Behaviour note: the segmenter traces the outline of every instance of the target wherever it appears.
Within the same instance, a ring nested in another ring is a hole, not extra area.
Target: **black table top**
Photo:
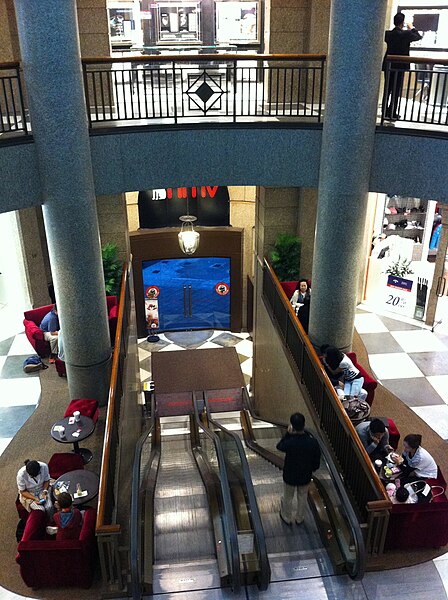
[[[61,443],[74,443],[82,441],[91,435],[95,428],[95,424],[91,418],[80,414],[80,421],[69,425],[69,419],[72,417],[66,417],[53,424],[51,431],[51,435],[54,440]],[[61,426],[65,427],[65,436],[61,439],[59,432],[54,430],[54,426]],[[81,430],[78,437],[71,435],[79,429]]]
[[[64,482],[67,486],[67,490],[72,496],[74,505],[84,504],[97,496],[99,488],[99,478],[97,474],[87,470],[81,469],[65,473],[58,478],[54,485],[54,490],[57,490],[57,484],[60,482]],[[74,495],[76,492],[78,483],[80,484],[81,490],[89,492],[85,496],[78,498]],[[56,500],[58,495],[56,492],[54,495]]]

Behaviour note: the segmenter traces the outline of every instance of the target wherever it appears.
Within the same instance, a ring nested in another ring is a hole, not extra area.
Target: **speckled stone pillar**
[[[38,156],[43,198],[43,212],[51,265],[63,334],[70,398],[86,397],[97,398],[102,405],[106,402],[109,383],[111,352],[95,198],[81,64],[75,0],[15,0],[15,5],[25,80],[28,94],[33,133]]]
[[[320,167],[318,206],[313,272],[312,298],[310,314],[309,335],[316,348],[325,343],[335,345],[344,351],[351,347],[360,267],[360,261],[364,259],[362,248],[368,196],[368,187],[373,149],[383,48],[384,28],[387,0],[333,0],[331,8],[329,54],[327,72],[326,101]]]

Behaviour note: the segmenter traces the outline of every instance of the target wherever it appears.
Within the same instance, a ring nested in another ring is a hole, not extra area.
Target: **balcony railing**
[[[86,97],[91,126],[95,127],[118,122],[122,124],[181,123],[204,121],[234,122],[267,121],[290,121],[321,122],[325,55],[182,55],[171,58],[164,56],[144,56],[129,58],[87,59],[83,61]]]
[[[318,125],[322,122],[325,110],[325,55],[276,55],[198,54],[193,55],[86,58],[82,60],[87,111],[91,129],[132,126],[162,126],[176,124],[224,123],[228,124],[267,123],[283,125],[287,123],[303,123]],[[419,57],[402,57],[390,56],[385,63],[384,86],[378,109],[378,124],[411,127],[415,129],[448,131],[448,60]],[[21,83],[19,63],[2,63],[0,67],[0,140],[29,133],[31,128],[26,116],[26,100]]]

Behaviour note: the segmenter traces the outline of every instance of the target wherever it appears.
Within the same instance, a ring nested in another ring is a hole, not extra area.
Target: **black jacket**
[[[387,45],[387,48],[383,63],[383,70],[385,70],[385,60],[388,55],[406,56],[410,56],[410,44],[423,38],[415,28],[411,30],[395,27],[395,28],[385,33],[385,41]],[[391,63],[391,69],[409,70],[409,63]]]
[[[320,465],[320,450],[318,442],[306,433],[302,434],[291,433],[287,433],[277,445],[277,449],[285,453],[285,460],[283,472],[283,479],[285,483],[295,486],[308,484],[312,477],[312,472],[318,469]]]

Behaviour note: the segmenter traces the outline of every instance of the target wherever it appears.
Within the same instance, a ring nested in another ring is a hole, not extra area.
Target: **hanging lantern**
[[[185,215],[178,218],[182,223],[181,231],[178,234],[179,245],[183,253],[189,255],[194,254],[198,247],[199,246],[200,234],[194,229],[193,222],[197,220],[196,216]]]

